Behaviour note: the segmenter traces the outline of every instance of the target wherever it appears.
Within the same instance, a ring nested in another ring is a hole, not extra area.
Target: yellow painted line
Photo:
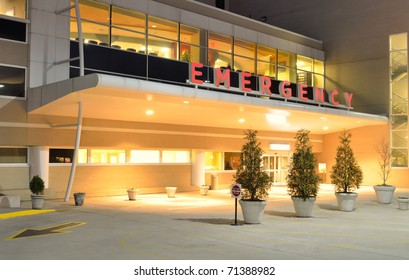
[[[5,219],[17,217],[32,215],[39,214],[47,213],[57,211],[54,209],[47,209],[43,210],[28,210],[13,212],[0,214],[0,219]]]

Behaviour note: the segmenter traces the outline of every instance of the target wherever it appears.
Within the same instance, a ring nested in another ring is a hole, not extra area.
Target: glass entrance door
[[[286,177],[288,173],[289,155],[287,154],[275,154],[273,155],[265,155],[263,158],[264,167],[266,168],[266,171],[270,173],[270,175],[273,179],[273,184],[276,185],[285,185],[286,183]]]

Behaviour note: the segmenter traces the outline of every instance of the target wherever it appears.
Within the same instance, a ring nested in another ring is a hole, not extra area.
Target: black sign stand
[[[234,224],[230,224],[233,226],[240,226],[242,225],[238,223],[237,216],[237,210],[238,200],[239,199],[235,198],[235,220]]]

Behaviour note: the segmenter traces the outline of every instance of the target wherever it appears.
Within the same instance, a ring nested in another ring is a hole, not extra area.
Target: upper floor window
[[[24,19],[26,18],[26,11],[27,1],[25,0],[9,0],[5,1],[0,1],[0,14],[3,15],[19,18]]]
[[[21,97],[25,97],[25,68],[19,68],[8,66],[0,65],[0,95],[5,96]]]

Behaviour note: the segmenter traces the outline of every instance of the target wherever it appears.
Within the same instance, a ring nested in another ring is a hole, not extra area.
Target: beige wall
[[[382,126],[369,126],[351,130],[352,135],[351,140],[351,146],[354,152],[356,158],[363,171],[364,177],[362,185],[374,185],[382,183],[382,179],[379,173],[380,171],[378,161],[377,162],[378,155],[375,150],[375,147],[383,137],[389,140],[389,132],[387,124]],[[328,164],[327,165],[326,183],[330,183],[330,173],[331,167],[335,164],[336,148],[338,145],[338,138],[340,133],[332,133],[324,136],[323,139],[323,152],[317,155],[318,161]],[[387,183],[403,188],[409,188],[409,169],[401,169],[393,168]]]

